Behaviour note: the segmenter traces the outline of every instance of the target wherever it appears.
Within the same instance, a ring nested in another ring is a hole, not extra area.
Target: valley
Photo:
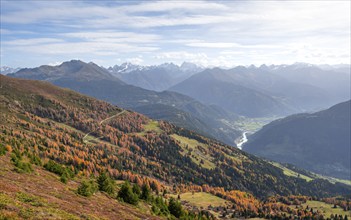
[[[148,0],[0,0],[0,220],[243,220],[351,220],[351,66],[350,59],[351,1],[322,1]]]
[[[17,178],[30,179],[37,172],[42,172],[42,164],[46,170],[54,161],[67,169],[68,174],[60,174],[54,178],[68,183],[72,202],[80,201],[76,189],[87,182],[81,181],[91,177],[93,182],[105,169],[114,180],[128,180],[135,185],[148,183],[153,190],[151,192],[155,199],[161,192],[166,200],[170,198],[167,194],[180,196],[183,205],[184,215],[198,215],[204,213],[211,218],[221,217],[225,206],[230,216],[265,216],[269,213],[261,209],[272,194],[287,196],[293,193],[322,198],[349,194],[351,190],[348,186],[338,183],[334,184],[322,179],[304,180],[302,175],[292,175],[265,161],[232,147],[162,121],[155,121],[137,113],[125,110],[66,89],[62,89],[46,82],[11,78],[0,75],[3,88],[0,95],[2,124],[0,136],[3,161],[12,161],[7,163],[6,176],[13,175]],[[60,211],[55,205],[45,204],[39,208],[31,208],[20,202],[20,209],[27,213],[20,216],[30,216],[37,212],[52,213],[58,216],[73,212],[67,207]],[[13,211],[14,203],[9,202],[21,191],[22,185],[11,194],[6,188],[4,197],[5,201],[1,213],[6,216],[15,216],[21,212]],[[156,209],[149,210],[153,200],[141,200],[140,206],[131,208],[135,214],[143,216],[148,214],[157,215]],[[212,208],[204,207],[206,203],[199,204],[202,197],[217,201]],[[113,207],[124,206],[124,203],[109,202]],[[35,197],[46,198],[47,194],[45,191],[43,195],[34,193]],[[276,217],[282,214],[277,209],[273,208]],[[49,178],[44,172],[39,178]],[[98,192],[92,195],[94,199],[101,194]],[[79,209],[72,213],[80,213]],[[194,198],[190,194],[194,191]],[[108,201],[101,201],[102,205]],[[108,211],[104,214],[109,215]]]

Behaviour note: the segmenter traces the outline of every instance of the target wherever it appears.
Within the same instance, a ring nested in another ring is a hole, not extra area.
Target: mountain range
[[[172,63],[165,63],[160,65],[148,66],[144,66],[136,65],[129,63],[124,63],[120,65],[116,65],[107,69],[112,74],[128,84],[140,87],[145,89],[157,91],[161,91],[165,90],[178,83],[184,80],[194,74],[202,71],[204,68],[198,66],[192,63],[184,62],[179,66]]]
[[[293,65],[286,65],[270,66],[269,71],[278,75],[292,82],[307,84],[324,90],[327,94],[329,99],[335,103],[343,101],[350,99],[350,90],[351,86],[350,83],[351,65],[320,65],[320,66],[303,63],[297,63]]]
[[[345,100],[350,98],[350,72],[339,72],[332,70],[327,71],[319,68],[317,66],[294,64],[295,65],[269,66],[263,65],[259,67],[252,66],[246,67],[240,66],[227,70],[218,68],[208,69],[200,73],[196,74],[172,87],[168,90],[179,92],[199,100],[207,104],[215,104],[227,110],[249,117],[264,117],[274,115],[284,116],[294,113],[317,110]]]
[[[92,63],[86,63],[77,60],[67,61],[58,66],[42,66],[35,68],[27,69],[29,68],[22,69],[10,76],[21,78],[43,80],[51,82],[56,85],[63,87],[72,89],[79,92],[120,106],[124,108],[135,110],[155,119],[160,119],[167,120],[175,124],[198,132],[207,136],[216,138],[227,144],[234,144],[234,140],[241,135],[239,131],[223,121],[229,122],[233,122],[239,117],[234,113],[228,112],[216,106],[205,105],[190,97],[174,92],[169,91],[159,92],[148,90],[142,88],[127,84],[116,77],[106,70]]]
[[[0,74],[5,75],[12,73],[14,73],[21,69],[22,68],[14,68],[6,66],[1,66],[0,70]]]
[[[171,91],[175,91],[187,95],[207,104],[215,104],[229,111],[238,113],[238,114],[250,117],[259,117],[289,114],[288,106],[286,106],[273,97],[256,90],[244,86],[240,83],[233,83],[229,75],[227,75],[226,70],[216,68],[214,69],[209,69],[197,74],[170,88]]]
[[[295,113],[318,110],[349,98],[350,84],[349,86],[350,73],[346,71],[350,66],[319,66],[297,63],[292,65],[250,66],[246,67],[240,66],[230,69],[213,68],[204,70],[194,64],[184,63],[180,66],[170,63],[153,66],[143,66],[126,63],[105,69],[93,63],[86,63],[73,59],[58,66],[41,66],[36,68],[22,69],[9,75],[14,77],[45,80],[60,86],[72,89],[126,108],[132,109],[156,119],[167,120],[178,125],[217,139],[228,144],[233,144],[234,140],[240,136],[241,130],[234,125],[239,116],[251,117],[280,117]],[[162,92],[157,92],[165,89],[169,89]]]
[[[350,100],[333,106],[328,109],[314,113],[293,115],[270,123],[266,125],[260,130],[251,136],[248,142],[244,144],[243,149],[248,152],[263,157],[280,162],[293,164],[297,166],[323,175],[346,179],[350,179],[351,168],[350,159],[351,150],[350,135],[350,123],[351,117]]]

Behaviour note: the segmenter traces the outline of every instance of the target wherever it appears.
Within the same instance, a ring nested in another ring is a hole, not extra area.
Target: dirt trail
[[[125,110],[122,111],[112,116],[102,120],[102,121],[99,122],[100,125],[107,121],[111,119],[119,116],[125,113],[127,111]],[[83,142],[86,142],[85,139],[88,135],[92,133],[93,131],[86,133],[83,138]]]

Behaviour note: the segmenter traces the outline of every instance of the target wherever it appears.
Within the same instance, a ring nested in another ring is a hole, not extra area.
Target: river
[[[249,132],[243,132],[242,136],[237,144],[237,147],[240,149],[242,149],[242,145],[248,141],[246,134]]]

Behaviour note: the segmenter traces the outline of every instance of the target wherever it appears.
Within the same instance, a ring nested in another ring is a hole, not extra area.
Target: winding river
[[[237,147],[240,149],[242,149],[242,145],[248,141],[246,134],[249,132],[243,132],[242,136],[237,144]]]

